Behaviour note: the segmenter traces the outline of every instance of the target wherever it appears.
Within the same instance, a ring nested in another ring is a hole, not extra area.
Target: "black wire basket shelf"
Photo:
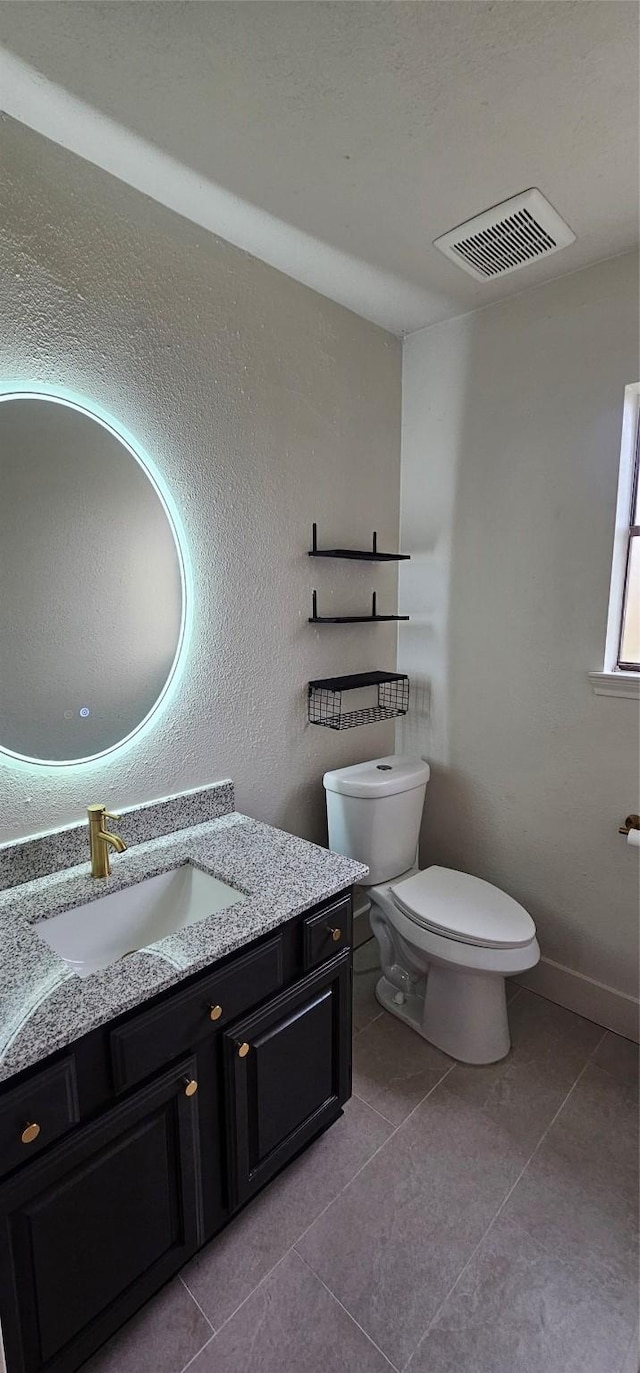
[[[380,671],[367,672],[310,681],[308,687],[308,722],[337,730],[341,730],[405,715],[409,707],[409,679],[407,675]],[[361,706],[354,709],[343,709],[343,693],[366,690],[368,688],[377,688],[377,700],[375,704]]]

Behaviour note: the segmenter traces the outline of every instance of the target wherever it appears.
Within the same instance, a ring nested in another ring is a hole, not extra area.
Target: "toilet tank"
[[[429,765],[419,759],[396,756],[390,756],[325,773],[323,780],[326,797],[330,849],[368,865],[369,877],[359,885],[368,886],[391,880],[410,869],[415,862],[426,787],[430,774]]]

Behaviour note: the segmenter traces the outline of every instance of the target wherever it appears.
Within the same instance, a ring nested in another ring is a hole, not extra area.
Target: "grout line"
[[[389,1124],[394,1132],[398,1128],[397,1124],[384,1115],[379,1109],[372,1106],[362,1097],[356,1092],[352,1090],[351,1097],[350,1099],[356,1099],[369,1111],[375,1114],[387,1124]]]
[[[293,1246],[290,1246],[285,1252],[270,1269],[266,1272],[255,1286],[239,1304],[225,1319],[221,1324],[215,1334],[219,1334],[225,1327],[238,1313],[242,1308],[255,1294],[260,1288],[275,1272],[293,1250]]]
[[[319,1276],[311,1266],[298,1252],[294,1251],[296,1256],[304,1265],[316,1281],[318,1281],[331,1298],[341,1309],[345,1314],[350,1322],[354,1324],[366,1339],[384,1359],[389,1368],[399,1373],[397,1365],[392,1362],[372,1337],[359,1323],[353,1315],[343,1304],[336,1295]]]
[[[206,1342],[201,1347],[188,1361],[183,1367],[180,1373],[186,1373],[186,1371],[209,1345],[210,1345],[215,1337],[215,1331]]]
[[[418,1344],[406,1362],[402,1373],[407,1369],[408,1365],[430,1332],[442,1311],[503,1211],[508,1201],[544,1142],[556,1121],[566,1105],[603,1041],[607,1031],[605,1031],[587,1058],[569,1090],[531,1153],[486,1229],[451,1287],[440,1304]]]
[[[215,1328],[198,1301],[188,1286],[181,1273],[179,1273],[178,1277],[184,1288],[204,1318],[212,1333],[199,1349],[192,1355],[182,1369],[181,1373],[185,1372],[208,1346],[215,1337],[216,1332]]]
[[[357,1038],[367,1030],[382,1017],[385,1012],[381,1009],[372,1019],[358,1029],[354,1027],[353,1034],[353,1039]]]
[[[205,1320],[214,1334],[216,1333],[216,1329],[190,1288],[182,1273],[178,1273],[178,1277],[188,1294],[192,1299]]]

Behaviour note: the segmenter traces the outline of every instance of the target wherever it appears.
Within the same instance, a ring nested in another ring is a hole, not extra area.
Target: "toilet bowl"
[[[391,883],[368,889],[371,900],[370,925],[380,948],[383,974],[375,990],[378,1001],[448,1055],[470,1064],[487,1064],[503,1058],[510,1049],[505,978],[535,966],[540,956],[533,920],[521,906],[493,885],[457,871],[435,866],[420,872],[416,870]]]
[[[534,923],[527,911],[501,889],[468,874],[435,865],[420,870],[416,865],[418,833],[430,768],[422,761],[392,756],[325,774],[330,848],[367,864],[370,870],[367,894],[371,900],[370,923],[380,949],[382,975],[375,990],[379,1003],[444,1052],[468,1064],[487,1064],[503,1058],[510,1049],[505,978],[535,966],[540,956]]]

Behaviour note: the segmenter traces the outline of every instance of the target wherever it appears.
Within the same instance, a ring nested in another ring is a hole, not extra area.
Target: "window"
[[[635,409],[635,429],[631,467],[631,487],[627,531],[624,585],[621,601],[620,627],[617,668],[624,671],[640,671],[640,494],[639,483],[640,427],[638,420],[638,405]]]
[[[612,571],[604,667],[603,671],[589,673],[596,694],[627,696],[640,699],[640,389],[638,383],[626,387],[624,409]]]

